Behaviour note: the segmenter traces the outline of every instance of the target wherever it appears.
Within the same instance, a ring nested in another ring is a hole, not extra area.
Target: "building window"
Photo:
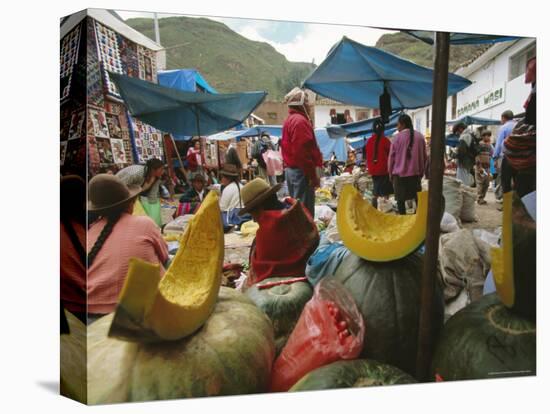
[[[527,61],[536,55],[536,44],[532,44],[513,56],[509,60],[509,80],[512,80],[524,74],[526,66]]]
[[[452,96],[451,105],[451,117],[452,119],[456,119],[457,105],[457,96],[456,94]]]

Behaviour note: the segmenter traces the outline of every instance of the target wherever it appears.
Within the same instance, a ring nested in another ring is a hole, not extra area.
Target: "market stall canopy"
[[[459,138],[460,138],[458,134],[456,134],[450,133],[452,134],[448,134],[445,138],[445,145],[451,147],[457,147],[459,142]]]
[[[352,138],[348,138],[347,141],[350,146],[355,150],[359,150],[363,148],[370,137],[372,133],[372,131],[367,134],[366,134]],[[390,137],[394,134],[397,129],[396,127],[393,127],[386,129],[384,133],[386,137]]]
[[[446,125],[454,125],[459,123],[463,123],[467,125],[481,125],[485,126],[492,125],[497,125],[502,124],[500,120],[479,117],[469,116],[464,116],[455,120],[447,121]]]
[[[211,94],[217,94],[217,92],[196,69],[177,69],[173,70],[158,71],[157,75],[159,84],[167,87],[181,90],[194,92],[198,89]]]
[[[379,99],[386,87],[390,95],[392,110],[412,109],[430,105],[432,101],[433,70],[416,64],[376,48],[363,45],[344,36],[329,52],[325,59],[304,82],[303,86],[308,88],[325,97],[349,104],[379,109],[380,103]],[[447,95],[451,96],[470,85],[471,81],[460,76],[449,73],[449,77]]]
[[[338,161],[345,162],[347,158],[347,153],[346,142],[345,138],[334,139],[329,137],[328,128],[316,128],[314,131],[317,142],[323,156],[323,160],[330,160],[333,152],[334,152]]]
[[[226,131],[211,135],[207,138],[210,140],[227,141],[225,140],[236,139],[238,142],[241,138],[248,137],[252,137],[259,136],[264,133],[268,133],[272,137],[280,137],[282,134],[282,126],[274,125],[259,125],[247,129]]]
[[[450,45],[461,45],[489,44],[520,39],[520,37],[514,36],[493,35],[460,33],[450,33]],[[431,31],[422,31],[400,30],[426,43],[433,45],[434,43],[433,37],[435,32]]]
[[[241,124],[250,114],[265,98],[267,93],[263,91],[223,94],[209,94],[198,92],[188,92],[166,87],[143,80],[109,72],[110,77],[115,83],[131,115],[154,127],[166,132],[177,135],[190,135],[195,136],[208,135],[227,130]]]
[[[327,131],[330,138],[350,137],[354,137],[362,135],[368,135],[372,134],[373,126],[375,121],[380,118],[380,116],[368,119],[345,124],[335,125],[327,127]],[[396,112],[389,117],[389,122],[384,125],[389,129],[396,127],[398,118],[403,112]]]

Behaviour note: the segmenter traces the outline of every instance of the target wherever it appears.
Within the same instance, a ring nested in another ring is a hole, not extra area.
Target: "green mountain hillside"
[[[415,63],[428,67],[433,67],[433,46],[427,44],[407,34],[398,32],[396,33],[386,34],[380,37],[376,44],[376,47],[412,61]],[[453,72],[466,63],[470,61],[486,50],[490,46],[484,45],[452,45],[450,49],[450,55],[449,70]]]
[[[196,68],[214,88],[221,92],[232,92],[262,90],[269,92],[268,99],[273,100],[280,99],[293,87],[298,85],[311,71],[315,66],[310,63],[289,62],[286,58],[267,43],[252,41],[236,33],[222,23],[204,18],[192,18],[180,16],[159,19],[161,43],[167,50],[167,69]],[[154,40],[153,19],[141,18],[125,20],[127,24]]]

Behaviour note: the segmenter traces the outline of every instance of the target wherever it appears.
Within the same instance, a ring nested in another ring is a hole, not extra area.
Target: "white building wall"
[[[344,113],[346,109],[350,109],[350,114],[355,121],[359,120],[358,119],[358,111],[363,111],[368,110],[365,108],[346,105],[323,105],[315,104],[315,128],[321,128],[325,127],[330,124],[331,119],[330,116],[330,110],[334,108],[337,113]],[[369,115],[371,112],[369,110]]]

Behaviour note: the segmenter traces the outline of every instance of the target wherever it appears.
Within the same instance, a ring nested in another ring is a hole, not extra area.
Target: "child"
[[[475,176],[477,192],[477,203],[480,205],[487,204],[485,197],[489,187],[490,177],[490,162],[493,152],[493,148],[491,144],[491,133],[488,129],[482,132],[482,140],[479,145],[479,152],[476,157]]]

